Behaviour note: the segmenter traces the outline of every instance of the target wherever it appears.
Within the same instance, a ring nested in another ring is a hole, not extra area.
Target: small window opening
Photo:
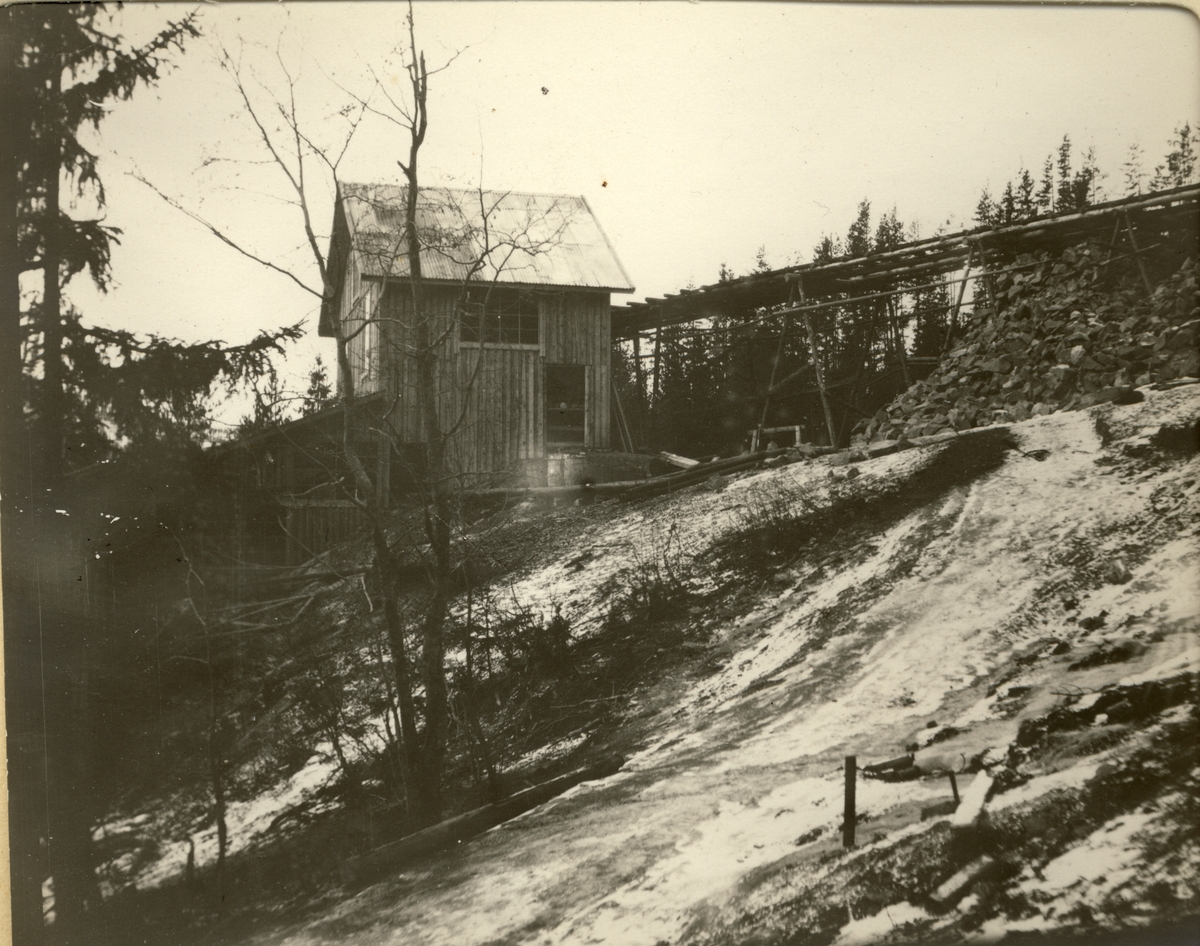
[[[530,293],[515,289],[494,287],[490,290],[480,289],[470,290],[464,303],[459,305],[460,340],[466,342],[493,344],[536,345],[540,344],[538,301]]]

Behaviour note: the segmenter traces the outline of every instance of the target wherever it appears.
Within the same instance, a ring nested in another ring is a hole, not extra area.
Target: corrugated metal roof
[[[472,278],[479,281],[602,289],[618,292],[633,292],[634,288],[584,197],[422,186],[418,195],[417,230],[422,241],[421,270],[425,279],[463,281],[476,261],[483,260],[483,266]],[[407,188],[395,185],[342,183],[344,207],[354,249],[359,254],[364,275],[406,278],[410,271],[403,230]]]

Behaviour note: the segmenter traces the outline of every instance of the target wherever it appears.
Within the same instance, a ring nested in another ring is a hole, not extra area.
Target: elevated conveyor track
[[[1185,254],[1195,254],[1200,213],[1200,186],[1191,185],[1173,190],[1104,203],[1081,212],[1048,217],[1002,227],[984,227],[909,243],[889,252],[819,264],[810,263],[762,273],[612,308],[612,338],[631,338],[650,330],[788,304],[796,279],[802,281],[805,299],[810,305],[825,302],[850,304],[871,296],[909,291],[913,285],[963,270],[972,259],[975,273],[1003,266],[1019,254],[1045,250],[1059,250],[1089,238],[1102,239],[1136,255],[1169,240],[1185,246]]]

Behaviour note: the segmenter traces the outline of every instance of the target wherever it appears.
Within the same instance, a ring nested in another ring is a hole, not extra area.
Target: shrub
[[[878,483],[860,478],[840,478],[832,480],[824,497],[815,489],[790,483],[782,477],[770,478],[754,490],[748,490],[747,500],[734,531],[714,543],[712,553],[723,565],[771,572],[790,564],[807,551],[827,548],[841,534],[884,529],[919,507],[933,501],[951,489],[969,483],[1000,466],[1016,442],[1005,429],[989,429],[967,434],[940,447],[928,462],[901,480]]]
[[[648,546],[634,549],[631,565],[621,571],[618,576],[624,585],[624,590],[614,600],[606,622],[608,627],[661,620],[675,616],[681,607],[692,595],[690,583],[693,565],[691,559],[681,547],[678,530],[674,522],[664,534],[658,531],[652,532]]]

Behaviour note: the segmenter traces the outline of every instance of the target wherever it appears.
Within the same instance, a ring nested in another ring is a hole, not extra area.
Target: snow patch
[[[1028,782],[993,798],[988,804],[988,810],[999,811],[1021,804],[1030,802],[1052,791],[1080,788],[1096,774],[1102,761],[1096,761],[1075,765],[1057,772],[1033,778]]]
[[[914,906],[907,901],[888,906],[874,915],[853,921],[842,928],[833,946],[866,946],[879,940],[882,936],[902,927],[929,919],[930,915],[922,908]]]
[[[301,769],[274,788],[249,801],[228,803],[226,813],[228,840],[227,855],[246,847],[267,830],[278,815],[300,804],[326,784],[336,773],[338,765],[328,754],[319,752]],[[155,888],[182,875],[185,868],[189,849],[187,838],[172,841],[166,837],[166,827],[151,825],[147,833],[159,838],[162,854],[128,880],[139,889]],[[217,829],[214,825],[191,835],[195,848],[195,862],[197,869],[216,862],[218,850]],[[115,822],[98,830],[113,833],[122,822]],[[146,824],[139,817],[126,820],[125,825]]]

